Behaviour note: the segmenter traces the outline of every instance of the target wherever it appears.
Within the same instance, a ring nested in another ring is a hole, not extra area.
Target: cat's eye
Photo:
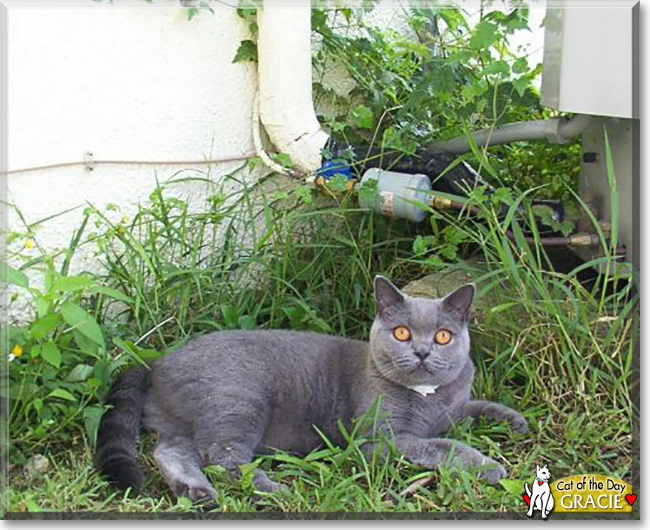
[[[393,330],[393,334],[396,339],[403,342],[406,341],[410,340],[411,336],[411,332],[409,328],[405,326],[398,326]]]
[[[451,332],[445,329],[441,329],[436,332],[435,337],[435,341],[437,344],[444,345],[448,344],[451,340],[452,336]]]

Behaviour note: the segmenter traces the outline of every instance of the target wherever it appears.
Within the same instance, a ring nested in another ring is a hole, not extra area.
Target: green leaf
[[[512,203],[513,199],[512,192],[511,188],[505,187],[496,188],[491,198],[495,204],[502,203],[509,205]]]
[[[60,351],[56,344],[51,341],[49,341],[41,345],[40,354],[43,359],[54,367],[59,368],[61,364],[62,356]]]
[[[35,500],[31,499],[25,499],[25,504],[29,512],[40,512],[42,511],[40,506],[39,505]],[[99,2],[103,0],[101,0],[94,0],[92,1]]]
[[[237,5],[237,13],[241,18],[250,19],[256,16],[257,10],[263,7],[264,0],[238,0]]]
[[[486,84],[481,82],[465,84],[461,89],[461,94],[464,99],[469,102],[473,101],[476,98],[484,93],[486,89]]]
[[[475,57],[475,53],[470,50],[466,49],[460,49],[452,52],[451,53],[448,59],[449,62],[454,63],[463,64],[467,63]]]
[[[282,166],[286,168],[290,168],[293,166],[293,162],[289,154],[281,152],[276,154],[275,153],[275,158]]]
[[[508,34],[512,33],[518,30],[530,29],[528,24],[529,14],[529,7],[523,7],[519,9],[514,9],[506,18],[505,25]]]
[[[352,114],[352,118],[358,127],[366,129],[372,129],[373,125],[373,114],[372,110],[368,107],[364,105],[358,105],[354,110]]]
[[[130,304],[135,303],[134,299],[123,293],[117,290],[100,285],[95,285],[90,288],[90,292],[96,294],[102,294],[111,298],[125,302]]]
[[[90,442],[93,447],[96,445],[96,441],[98,428],[104,410],[98,406],[93,406],[91,407],[86,407],[83,412],[84,420],[84,425],[86,433]]]
[[[51,392],[45,397],[50,398],[58,398],[73,402],[78,400],[71,394],[71,393],[64,389],[58,388],[60,389],[56,389]]]
[[[490,75],[498,75],[504,78],[508,76],[510,72],[510,67],[507,61],[504,60],[492,61],[484,70],[484,73]]]
[[[101,347],[104,347],[104,339],[100,328],[95,319],[77,304],[72,302],[66,302],[61,306],[60,311],[66,323],[73,327],[86,337],[90,339]]]
[[[257,323],[255,318],[249,315],[244,315],[239,318],[239,328],[246,330],[252,330],[257,328]]]
[[[43,345],[39,344],[34,346],[30,349],[30,357],[34,359],[39,357],[41,352],[42,346]]]
[[[37,315],[42,316],[46,316],[48,313],[51,304],[49,300],[41,296],[37,296],[34,301],[36,309]]]
[[[190,21],[194,19],[198,14],[198,9],[194,8],[188,8],[187,11],[187,20]]]
[[[237,9],[237,15],[241,18],[251,18],[255,16],[257,12],[257,8],[246,8],[240,7],[240,8]],[[240,1],[240,6],[241,6],[241,2]]]
[[[78,347],[84,352],[94,357],[98,354],[99,346],[92,340],[87,337],[83,334],[77,329],[73,329],[72,333],[75,341]]]
[[[309,186],[305,185],[300,185],[295,187],[294,191],[297,197],[304,203],[310,205],[313,203],[313,188]]]
[[[108,385],[112,380],[112,376],[115,370],[125,361],[121,360],[123,359],[111,360],[104,358],[97,361],[94,366],[93,373],[96,379],[101,382],[101,385]],[[89,382],[93,379],[89,379],[88,383]]]
[[[251,40],[247,39],[241,41],[235,56],[232,62],[234,63],[247,61],[256,62],[258,61],[258,55],[257,44]]]
[[[214,475],[216,477],[222,477],[227,474],[227,470],[222,466],[218,464],[211,464],[211,465],[204,467],[203,470],[206,474],[210,475]]]
[[[81,382],[86,380],[91,375],[93,371],[93,367],[89,365],[83,364],[79,364],[73,368],[66,378],[66,381],[71,382]]]
[[[512,307],[516,307],[521,303],[519,302],[507,302],[509,303],[505,303],[495,306],[491,307],[489,310],[490,313],[496,313],[511,309]]]
[[[290,322],[289,327],[294,330],[303,329],[302,323],[306,313],[305,309],[299,306],[292,306],[290,307],[282,307],[282,309],[285,314],[289,319]]]
[[[345,174],[337,173],[327,181],[327,186],[332,190],[338,192],[346,192],[348,180]]]
[[[141,359],[147,363],[149,363],[165,355],[164,353],[154,349],[148,348],[140,348],[134,345],[134,347]]]
[[[244,490],[248,491],[253,489],[253,480],[257,469],[260,465],[262,460],[263,459],[259,458],[254,461],[249,463],[242,464],[239,466],[241,473],[241,483]]]
[[[512,67],[512,71],[517,74],[521,74],[527,72],[529,69],[528,60],[524,57],[520,57],[522,58],[519,58],[514,62]]]
[[[28,333],[30,340],[35,341],[39,341],[57,328],[61,324],[61,319],[59,315],[55,313],[50,313],[30,325]]]
[[[524,485],[525,480],[517,480],[503,479],[498,481],[504,488],[507,491],[511,494],[519,496],[525,492]]]
[[[224,321],[227,327],[233,329],[237,328],[238,324],[238,311],[236,307],[229,305],[221,305],[221,310]]]
[[[369,178],[364,180],[361,186],[358,191],[358,195],[360,200],[365,203],[370,204],[375,204],[377,193],[378,180],[376,179]]]
[[[487,21],[481,21],[476,26],[469,42],[470,47],[476,50],[480,50],[489,47],[496,42],[498,36],[497,29],[497,25]]]
[[[194,509],[196,509],[195,506],[194,502],[189,498],[187,497],[181,496],[177,498],[177,500],[176,507],[180,508],[184,511],[190,511]]]
[[[131,341],[124,341],[115,336],[112,341],[128,355],[132,358],[139,364],[145,367],[148,367],[147,361],[152,361],[160,357],[162,354],[155,350],[149,349],[144,349],[140,348]]]
[[[566,220],[562,222],[555,221],[555,213],[552,208],[546,205],[533,205],[533,212],[543,224],[551,228],[555,231],[560,231],[566,238],[575,231],[575,223],[570,220]]]
[[[64,292],[77,291],[88,288],[94,281],[94,279],[88,276],[63,276],[55,279],[53,286],[55,290]]]
[[[514,88],[517,92],[520,97],[524,97],[525,92],[527,91],[530,86],[530,81],[529,77],[525,75],[518,78],[512,84]]]
[[[23,288],[29,288],[29,281],[27,276],[22,272],[15,269],[6,263],[0,263],[0,280],[9,284],[16,285]]]

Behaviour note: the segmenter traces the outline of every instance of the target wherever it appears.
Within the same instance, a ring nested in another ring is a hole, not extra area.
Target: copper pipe
[[[524,236],[525,241],[530,244],[536,244],[538,240],[542,246],[552,247],[571,246],[596,246],[600,245],[600,239],[598,235],[584,232],[579,232],[567,237],[557,236],[535,238],[530,236]],[[436,195],[431,195],[430,204],[433,208],[444,210],[462,210],[467,211],[475,215],[479,213],[479,208],[475,206],[471,206],[458,201],[453,201],[447,198]],[[601,223],[601,227],[607,238],[609,237],[610,226],[609,223]],[[626,246],[620,246],[615,249],[616,255],[625,254],[626,250]],[[510,230],[506,230],[506,234],[510,240],[515,241],[514,233]]]
[[[430,204],[433,208],[443,210],[464,210],[469,212],[475,215],[479,213],[479,208],[475,206],[471,206],[461,202],[457,201],[453,201],[447,198],[437,195],[431,195],[430,200]]]

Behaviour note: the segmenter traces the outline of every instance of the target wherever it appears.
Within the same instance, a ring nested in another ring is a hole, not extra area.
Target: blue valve
[[[325,180],[329,180],[337,174],[341,174],[345,176],[347,181],[353,179],[350,165],[346,162],[342,160],[329,160],[324,162],[318,170],[317,175],[324,178]]]

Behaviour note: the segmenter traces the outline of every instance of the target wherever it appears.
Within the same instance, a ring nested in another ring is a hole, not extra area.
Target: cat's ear
[[[540,466],[538,465],[536,465],[536,469],[537,467],[536,471],[539,472],[540,470]]]
[[[456,314],[464,321],[469,320],[470,308],[474,298],[476,289],[475,284],[469,283],[464,285],[455,291],[448,295],[443,300],[443,307],[448,311]]]
[[[396,287],[387,279],[381,276],[377,275],[374,282],[376,303],[377,307],[377,313],[380,314],[387,308],[400,303],[404,302],[404,297],[397,287]]]

